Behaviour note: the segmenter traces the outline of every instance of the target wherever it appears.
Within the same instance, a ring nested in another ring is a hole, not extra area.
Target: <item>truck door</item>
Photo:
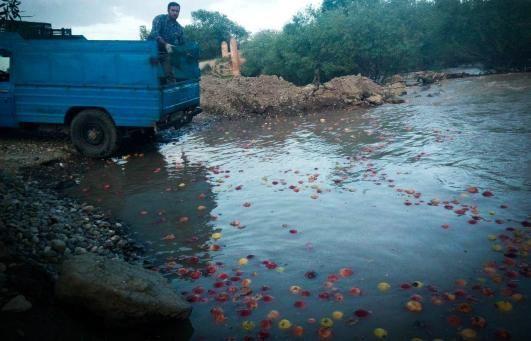
[[[0,127],[12,127],[17,126],[17,122],[15,118],[15,112],[13,88],[10,78],[11,55],[8,51],[0,49]]]

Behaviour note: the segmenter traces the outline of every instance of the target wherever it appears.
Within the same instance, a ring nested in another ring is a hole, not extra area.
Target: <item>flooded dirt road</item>
[[[529,268],[531,196],[531,77],[527,74],[489,76],[447,81],[427,89],[411,88],[406,103],[361,111],[292,117],[221,121],[164,136],[154,149],[111,162],[93,162],[79,185],[67,193],[110,210],[115,215],[131,224],[139,239],[148,242],[148,258],[193,304],[192,323],[195,330],[193,339],[257,338],[288,339],[300,336],[306,339],[374,339],[385,334],[392,340],[426,339],[504,339],[524,340],[531,332],[527,317],[531,314]]]

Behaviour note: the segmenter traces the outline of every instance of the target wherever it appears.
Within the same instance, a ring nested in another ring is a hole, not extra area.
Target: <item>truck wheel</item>
[[[112,155],[118,147],[118,133],[116,127],[113,122],[107,114],[101,110],[89,109],[81,112],[73,119],[70,128],[70,132],[72,143],[80,153],[89,157],[107,157]]]

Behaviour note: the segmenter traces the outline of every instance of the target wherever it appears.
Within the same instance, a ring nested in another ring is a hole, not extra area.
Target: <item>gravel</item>
[[[82,339],[101,340],[108,339],[108,335],[124,333],[107,328],[101,329],[101,321],[89,314],[71,315],[71,311],[57,302],[54,296],[54,286],[64,261],[72,256],[86,254],[91,252],[109,259],[126,261],[130,263],[141,263],[143,248],[130,237],[127,225],[108,216],[99,208],[62,196],[57,189],[68,185],[75,177],[74,168],[69,168],[70,163],[83,167],[80,161],[71,156],[65,161],[19,169],[20,175],[5,172],[5,168],[0,170],[0,308],[2,319],[0,326],[0,340],[29,339],[51,340],[64,339]],[[138,335],[151,335],[154,331],[148,328],[130,333],[128,339],[133,340],[147,339],[149,337]]]
[[[79,203],[72,199],[61,197],[54,191],[47,187],[41,186],[39,182],[34,180],[25,182],[22,177],[6,174],[0,170],[0,238],[3,242],[4,246],[14,258],[24,260],[43,267],[50,272],[55,273],[59,264],[69,255],[85,253],[89,251],[99,255],[128,260],[138,260],[142,249],[135,241],[129,238],[123,224],[114,220],[107,216],[99,209],[89,205]]]
[[[29,130],[0,128],[0,168],[13,172],[22,167],[30,167],[57,160],[63,160],[76,153],[71,145],[67,135],[58,130],[42,129],[37,129]]]

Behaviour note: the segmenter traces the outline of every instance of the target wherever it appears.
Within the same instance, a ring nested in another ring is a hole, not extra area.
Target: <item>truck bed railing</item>
[[[24,39],[86,39],[82,36],[78,35],[72,35],[72,30],[67,28],[54,29],[51,24],[47,23],[34,22],[20,21],[8,21],[0,28],[0,32],[15,32],[19,34]]]

